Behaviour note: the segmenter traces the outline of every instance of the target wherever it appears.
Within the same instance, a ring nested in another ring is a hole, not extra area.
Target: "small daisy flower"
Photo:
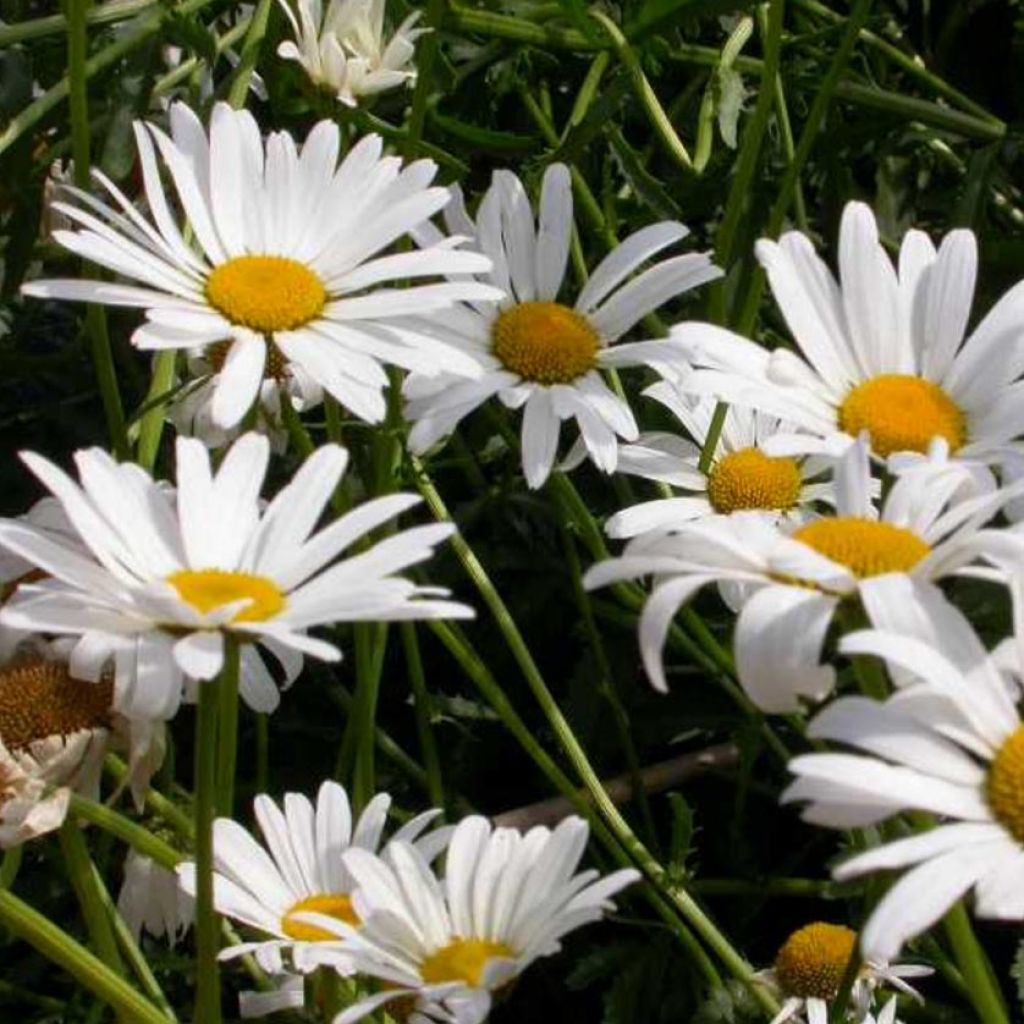
[[[123,880],[117,902],[117,908],[137,943],[143,931],[156,938],[166,938],[172,947],[191,926],[194,919],[194,900],[180,888],[176,874],[130,848],[125,859]]]
[[[692,440],[673,433],[661,432],[641,435],[636,443],[620,446],[617,470],[682,489],[683,495],[643,502],[618,512],[607,521],[606,530],[612,538],[629,538],[654,529],[665,529],[713,515],[756,510],[775,516],[802,519],[815,502],[832,498],[832,482],[812,482],[829,464],[820,459],[765,455],[763,444],[786,427],[777,418],[737,406],[730,407],[714,452],[709,473],[702,472],[698,466],[716,404],[710,399],[693,400],[667,379],[648,387],[643,394],[659,402],[677,418]]]
[[[326,963],[345,974],[353,971],[345,956],[338,954],[335,934],[307,921],[303,915],[316,914],[357,927],[361,924],[351,896],[356,884],[341,855],[353,848],[373,854],[380,848],[391,799],[386,793],[375,796],[354,824],[347,792],[334,781],[323,782],[315,805],[302,794],[286,793],[282,809],[267,795],[258,795],[254,802],[255,816],[264,839],[262,844],[233,819],[220,818],[214,822],[214,903],[218,912],[271,937],[224,948],[221,960],[252,952],[263,969],[275,974],[290,970],[304,974]],[[429,863],[443,850],[451,833],[448,828],[422,834],[440,812],[434,809],[417,816],[396,832],[390,841],[410,843]],[[178,866],[178,877],[185,892],[194,896],[196,883],[195,864],[190,862]]]
[[[950,498],[961,492],[964,474],[942,462],[933,473],[916,472],[896,480],[879,512],[874,505],[866,439],[860,439],[835,463],[835,513],[802,524],[773,522],[760,513],[739,512],[682,525],[674,532],[643,535],[628,543],[622,556],[596,565],[586,573],[587,588],[653,575],[656,584],[639,620],[639,640],[646,671],[656,689],[667,691],[662,655],[666,635],[678,608],[708,583],[729,584],[731,591],[746,596],[735,626],[735,654],[739,679],[758,708],[773,713],[799,711],[802,698],[819,703],[833,690],[835,679],[834,667],[819,662],[825,634],[842,601],[859,598],[871,617],[878,603],[875,579],[896,572],[920,581],[941,579],[976,562],[984,549],[982,527],[1013,491],[986,492],[954,503]]]
[[[628,404],[605,385],[601,369],[645,364],[670,351],[662,342],[617,343],[643,317],[676,296],[722,275],[706,254],[686,254],[663,260],[629,279],[645,263],[689,233],[681,223],[661,222],[636,232],[599,263],[571,306],[558,301],[564,283],[573,219],[570,173],[563,164],[554,164],[544,174],[537,224],[521,181],[509,171],[498,171],[480,204],[475,224],[465,213],[458,195],[447,214],[449,229],[473,236],[475,246],[492,260],[491,282],[508,295],[499,301],[466,303],[431,318],[435,331],[476,361],[481,373],[473,380],[460,380],[449,374],[431,377],[415,372],[405,381],[406,415],[413,424],[408,445],[420,454],[448,435],[465,416],[496,394],[509,409],[523,409],[522,442],[523,469],[530,488],[543,485],[556,458],[562,420],[575,419],[588,456],[603,472],[614,472],[618,455],[617,436],[632,442],[639,432]],[[428,228],[416,232],[421,244],[440,244],[440,236]]]
[[[79,225],[78,231],[55,231],[55,238],[71,251],[138,284],[74,280],[35,281],[23,286],[24,294],[145,309],[147,321],[132,334],[138,348],[201,350],[218,373],[211,417],[220,428],[236,426],[256,400],[264,377],[285,382],[296,365],[356,416],[373,423],[385,418],[383,362],[425,373],[479,374],[479,366],[455,347],[407,327],[381,325],[380,318],[447,308],[457,299],[493,299],[501,294],[492,286],[466,279],[397,289],[374,287],[399,280],[487,271],[487,258],[455,248],[458,240],[446,240],[421,252],[378,255],[447,203],[448,190],[429,186],[437,168],[431,161],[417,161],[402,169],[399,158],[383,157],[380,137],[364,136],[339,163],[339,127],[324,120],[312,129],[300,151],[288,133],[274,133],[264,142],[252,114],[218,103],[212,111],[209,137],[190,108],[178,103],[170,111],[171,136],[152,124],[136,123],[135,134],[150,218],[146,219],[100,170],[92,171],[114,205],[72,187],[54,208]],[[179,224],[160,178],[156,148],[170,176],[187,231]]]
[[[294,12],[288,0],[279,0],[291,24],[295,39],[280,43],[278,56],[299,63],[315,86],[329,92],[345,105],[355,107],[359,99],[416,82],[416,70],[411,64],[417,39],[428,30],[413,28],[422,12],[414,12],[401,23],[390,40],[385,43],[384,34],[385,0],[331,0],[324,12],[321,0],[296,0]]]
[[[798,443],[805,451],[852,440],[867,430],[873,454],[882,457],[901,451],[926,452],[935,437],[943,438],[957,459],[997,461],[1008,444],[1024,430],[1024,411],[1018,398],[1024,358],[1014,340],[1024,329],[1024,283],[1010,290],[966,338],[977,269],[977,242],[970,230],[955,230],[944,237],[937,251],[923,231],[911,230],[904,237],[896,269],[879,241],[874,216],[866,205],[853,201],[845,207],[840,229],[838,284],[805,235],[790,231],[777,242],[761,239],[755,248],[776,300],[803,358],[782,347],[772,352],[710,324],[685,323],[674,328],[671,337],[697,369],[687,386],[788,419],[807,435]]]
[[[137,465],[116,463],[106,452],[93,448],[76,453],[81,485],[43,457],[24,452],[23,460],[60,501],[85,553],[58,543],[41,531],[16,520],[0,520],[0,543],[49,575],[40,581],[21,585],[0,612],[5,625],[78,638],[70,654],[74,674],[95,680],[113,657],[116,676],[115,707],[132,718],[163,720],[176,714],[185,678],[208,681],[221,670],[226,634],[241,644],[242,694],[257,710],[272,710],[279,692],[256,649],[259,644],[280,661],[289,679],[297,676],[304,653],[331,662],[342,657],[336,646],[308,635],[309,627],[330,623],[472,616],[470,608],[443,599],[447,591],[419,586],[394,574],[426,560],[454,528],[440,523],[401,531],[345,560],[337,557],[366,534],[419,502],[418,496],[396,494],[366,502],[315,533],[314,528],[347,467],[347,452],[328,444],[309,457],[289,484],[265,507],[258,496],[270,461],[268,439],[250,432],[233,444],[213,474],[207,449],[196,439],[177,438],[177,489],[172,498]]]
[[[908,838],[897,839],[843,861],[832,874],[842,880],[881,870],[904,872],[876,906],[862,933],[861,946],[866,958],[893,958],[905,943],[934,925],[959,898],[973,889],[975,913],[981,918],[1024,920],[1024,728],[1010,688],[995,659],[976,657],[983,647],[963,618],[948,607],[944,619],[930,623],[935,643],[921,639],[920,633],[868,630],[846,636],[840,646],[845,653],[878,655],[891,667],[903,687],[883,703],[859,697],[841,697],[812,720],[808,735],[854,748],[860,753],[815,753],[794,758],[788,767],[797,778],[783,795],[783,802],[807,802],[803,817],[814,824],[843,829],[873,825],[901,812],[919,810],[941,817],[937,827]],[[951,616],[961,619],[958,626],[947,628]]]
[[[586,923],[598,920],[613,907],[609,898],[639,878],[638,872],[626,868],[601,879],[594,870],[575,873],[588,841],[588,827],[582,819],[569,817],[553,831],[539,825],[524,835],[512,829],[494,828],[482,817],[470,816],[455,827],[447,855],[445,881],[438,880],[423,853],[407,842],[392,841],[383,858],[355,848],[343,856],[357,884],[353,902],[361,922],[358,930],[343,920],[318,917],[309,920],[343,938],[338,948],[348,955],[356,972],[381,980],[384,990],[359,1002],[336,1017],[333,1024],[351,1024],[393,1000],[415,999],[414,1021],[439,1019],[454,1024],[479,1024],[489,1015],[493,993],[509,983],[538,958],[559,952],[562,936]]]

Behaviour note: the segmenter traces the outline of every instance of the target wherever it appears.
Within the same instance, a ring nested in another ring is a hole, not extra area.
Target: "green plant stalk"
[[[142,416],[136,450],[136,459],[140,466],[151,472],[154,468],[164,425],[166,402],[155,401]],[[151,402],[168,393],[173,385],[177,353],[175,350],[165,350],[156,354],[153,365],[153,374],[146,402]]]
[[[155,81],[152,92],[154,97],[162,95],[188,79],[204,62],[204,58],[192,57],[182,62],[176,67]],[[252,17],[241,20],[216,40],[216,51],[218,56],[239,42],[246,34],[252,21]]]
[[[86,821],[118,838],[130,846],[139,854],[149,858],[167,870],[173,871],[186,857],[149,830],[110,807],[77,794],[72,794],[69,815]]]
[[[66,33],[69,19],[63,14],[57,14],[0,26],[0,50],[21,42],[50,35]],[[97,25],[126,20],[156,5],[155,0],[109,0],[87,12],[86,18],[88,25]]]
[[[234,637],[225,633],[224,642],[224,662],[216,688],[219,700],[217,750],[217,786],[216,809],[218,816],[232,817],[234,808],[234,786],[237,763],[240,669],[240,642]]]
[[[356,671],[356,685],[352,710],[346,732],[352,732],[354,739],[350,747],[354,752],[354,766],[352,787],[354,804],[360,811],[372,798],[376,789],[375,738],[376,717],[381,673],[374,663],[377,644],[386,640],[387,624],[361,622],[354,624]]]
[[[154,1006],[122,978],[48,919],[10,892],[0,890],[0,923],[15,935],[32,945],[42,955],[68,972],[82,985],[111,1007],[127,1022],[134,1024],[167,1024],[167,1018]]]
[[[259,0],[248,27],[237,67],[227,97],[229,104],[236,109],[242,108],[245,104],[251,81],[260,53],[263,40],[266,34],[272,4],[272,0]]]
[[[257,712],[255,719],[256,733],[255,756],[255,788],[257,793],[267,793],[269,773],[269,714]]]
[[[408,159],[416,153],[416,144],[422,136],[439,48],[438,31],[443,21],[447,5],[446,0],[427,0],[423,23],[430,31],[422,37],[418,44],[417,63],[417,77],[407,126],[408,138],[405,154]]]
[[[434,732],[431,695],[428,690],[415,623],[402,622],[400,629],[412,695],[418,736],[427,778],[427,791],[434,806],[443,809],[445,802],[442,771]]]
[[[0,889],[10,889],[13,885],[21,865],[23,855],[24,845],[20,844],[6,850],[0,863]]]
[[[182,837],[191,842],[194,836],[194,821],[170,799],[151,786],[145,796],[145,802],[150,811],[162,818]],[[107,753],[104,764],[105,768],[121,786],[127,778],[127,767],[118,756]]]
[[[1004,1000],[987,957],[973,931],[968,914],[962,902],[958,902],[947,914],[943,920],[943,924],[968,991],[969,997],[982,1024],[1009,1024],[1010,1020]]]
[[[194,821],[196,877],[195,917],[196,953],[196,979],[195,1020],[207,1024],[221,1024],[221,1007],[218,957],[219,947],[219,924],[213,897],[213,826],[217,792],[217,720],[219,707],[218,680],[199,683],[195,738],[195,786]]]

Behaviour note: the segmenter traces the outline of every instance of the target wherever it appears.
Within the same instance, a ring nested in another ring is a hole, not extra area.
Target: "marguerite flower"
[[[643,434],[636,443],[619,446],[618,471],[635,475],[680,489],[685,494],[643,502],[616,513],[606,522],[606,532],[613,538],[628,538],[653,529],[670,529],[680,524],[718,514],[757,510],[772,515],[800,519],[815,502],[830,499],[833,487],[829,481],[811,482],[830,465],[819,459],[766,455],[762,445],[786,427],[776,418],[737,406],[729,407],[708,474],[700,471],[699,464],[716,403],[706,398],[695,400],[667,378],[649,387],[642,393],[659,402],[677,418],[692,439],[666,432]]]
[[[334,933],[306,921],[302,915],[314,913],[358,927],[361,919],[353,904],[354,881],[341,856],[352,848],[374,854],[380,848],[391,800],[387,794],[376,794],[354,824],[346,790],[333,781],[322,783],[315,805],[300,793],[285,794],[282,811],[268,795],[258,795],[254,802],[255,815],[264,839],[263,845],[232,819],[220,818],[214,822],[214,903],[218,912],[271,937],[224,948],[220,959],[229,959],[251,951],[265,970],[277,974],[287,970],[304,974],[324,964],[351,974],[351,964],[337,951]],[[408,843],[429,863],[444,849],[452,830],[445,828],[422,834],[439,812],[433,809],[414,818],[396,832],[390,841]],[[186,892],[194,896],[196,883],[195,863],[180,864],[177,876]]]
[[[332,1024],[351,1024],[392,1000],[415,999],[414,1021],[439,1019],[454,1024],[480,1024],[489,1014],[494,991],[508,984],[537,958],[558,952],[562,936],[582,925],[600,919],[613,906],[609,898],[639,878],[638,872],[627,868],[600,879],[596,871],[575,872],[587,844],[588,827],[582,819],[569,817],[553,831],[539,825],[524,835],[512,829],[494,828],[483,817],[471,816],[456,825],[448,849],[444,882],[438,880],[423,853],[407,842],[392,841],[383,858],[355,848],[343,856],[357,884],[353,900],[360,922],[358,929],[342,920],[313,915],[309,924],[332,931],[344,940],[337,947],[347,955],[356,971],[384,982],[384,990],[361,1001],[337,1016]]]
[[[1006,446],[1024,430],[1024,407],[1019,399],[1024,351],[1017,341],[1024,330],[1024,283],[1009,291],[965,340],[977,269],[976,239],[968,229],[948,233],[937,251],[923,231],[911,230],[904,237],[896,271],[879,241],[872,211],[862,203],[848,203],[841,222],[838,256],[840,279],[838,284],[805,235],[789,231],[777,243],[762,238],[755,248],[778,304],[804,359],[783,348],[771,351],[710,324],[684,323],[674,328],[671,337],[697,369],[686,386],[787,419],[809,437],[793,438],[785,450],[818,450],[849,442],[867,430],[873,454],[883,457],[902,451],[926,452],[935,437],[943,438],[958,459],[998,460]]]
[[[220,103],[212,111],[209,139],[192,110],[179,103],[170,108],[171,137],[153,125],[137,123],[135,135],[151,221],[144,218],[104,174],[92,172],[113,199],[113,207],[77,189],[65,189],[71,201],[53,205],[81,228],[54,234],[66,248],[139,284],[73,280],[36,281],[22,287],[25,294],[143,308],[148,319],[132,336],[140,349],[203,349],[218,375],[211,416],[221,428],[237,425],[256,400],[264,377],[287,381],[294,364],[357,417],[376,423],[385,416],[383,362],[430,373],[479,374],[478,364],[455,347],[408,326],[381,325],[380,317],[444,309],[457,299],[493,299],[501,294],[489,285],[467,280],[372,290],[374,286],[401,279],[486,271],[490,263],[479,254],[458,250],[450,239],[419,252],[377,255],[447,203],[448,190],[429,186],[437,168],[428,160],[402,167],[399,158],[382,157],[380,137],[364,136],[339,163],[339,127],[325,120],[313,128],[300,152],[288,133],[273,133],[264,144],[253,116]],[[189,233],[179,226],[161,181],[154,142],[172,179]]]
[[[278,48],[279,56],[299,63],[315,86],[330,92],[341,102],[349,106],[356,106],[359,99],[415,82],[416,70],[411,65],[416,39],[428,30],[414,28],[421,12],[414,12],[404,20],[386,45],[384,39],[385,0],[331,0],[324,12],[321,0],[296,0],[294,13],[288,0],[279,0],[291,24],[295,40],[282,42]]]
[[[4,624],[78,638],[70,655],[73,674],[95,680],[113,656],[116,674],[115,707],[132,718],[165,719],[177,712],[185,675],[199,681],[213,678],[222,667],[225,636],[232,635],[241,645],[243,695],[260,711],[275,707],[278,691],[255,646],[267,647],[294,679],[305,653],[332,662],[342,656],[335,645],[306,635],[308,627],[328,623],[470,616],[469,608],[442,599],[447,591],[417,585],[394,574],[427,559],[453,528],[439,523],[399,532],[344,561],[338,555],[371,530],[418,503],[416,495],[396,494],[364,503],[316,533],[314,528],[347,466],[348,454],[335,444],[319,448],[269,504],[262,508],[259,496],[270,456],[267,439],[250,432],[233,444],[212,474],[208,451],[197,439],[177,439],[177,490],[173,499],[138,466],[118,463],[98,448],[76,453],[81,485],[38,454],[23,453],[24,461],[60,501],[86,553],[59,543],[45,533],[19,520],[0,520],[0,543],[50,575],[39,582],[22,584],[0,612]]]
[[[490,280],[508,295],[500,301],[467,303],[432,318],[434,332],[458,346],[481,367],[478,378],[468,380],[414,373],[405,381],[406,413],[413,425],[408,442],[413,451],[422,453],[451,432],[460,421],[496,393],[508,408],[523,409],[522,442],[523,468],[529,487],[542,486],[555,460],[562,421],[575,418],[588,456],[606,473],[615,471],[618,454],[617,437],[635,441],[638,430],[628,404],[607,387],[600,370],[656,361],[657,356],[673,352],[661,342],[615,344],[641,319],[668,300],[722,275],[706,254],[685,254],[661,261],[628,280],[645,262],[689,233],[681,223],[661,222],[636,232],[599,263],[571,306],[558,301],[563,286],[573,220],[570,174],[563,164],[554,164],[545,172],[536,227],[529,200],[519,179],[509,171],[497,171],[472,223],[457,198],[447,215],[449,226],[461,235],[472,233],[476,247],[493,261]],[[416,234],[421,244],[441,244],[436,229],[422,228]]]
[[[166,938],[171,946],[190,928],[194,919],[194,901],[179,885],[176,874],[129,847],[124,864],[124,875],[117,902],[118,911],[137,942],[143,930],[157,938]]]
[[[667,690],[662,655],[666,635],[677,610],[702,587],[713,582],[734,584],[732,591],[746,595],[734,629],[738,677],[753,701],[765,711],[780,713],[798,711],[802,699],[819,702],[832,691],[836,673],[831,665],[818,663],[826,632],[841,601],[859,597],[870,617],[874,613],[873,579],[896,572],[922,581],[943,578],[976,561],[984,549],[981,527],[1014,491],[987,492],[955,502],[968,470],[939,461],[932,472],[910,472],[893,485],[879,513],[874,506],[866,440],[862,438],[835,464],[835,513],[802,524],[773,522],[760,513],[739,512],[682,525],[675,532],[641,535],[628,544],[622,556],[591,567],[584,580],[589,589],[636,577],[653,576],[656,584],[640,618],[639,637],[644,664],[655,689]]]
[[[846,745],[864,753],[815,753],[794,758],[788,767],[798,778],[783,795],[783,801],[808,801],[803,817],[816,824],[839,828],[865,827],[911,809],[940,816],[939,826],[908,838],[897,839],[844,861],[833,872],[841,880],[884,869],[905,872],[879,901],[862,932],[861,947],[866,958],[892,958],[907,941],[929,928],[962,896],[973,889],[975,913],[981,917],[1009,920],[1024,919],[1024,728],[1009,687],[994,659],[976,656],[983,647],[960,615],[947,605],[943,619],[931,623],[935,643],[921,639],[919,633],[870,630],[847,635],[840,646],[847,653],[878,655],[896,670],[892,681],[904,687],[883,703],[859,697],[840,697],[810,723],[809,736]],[[953,629],[946,628],[950,618],[961,620]]]

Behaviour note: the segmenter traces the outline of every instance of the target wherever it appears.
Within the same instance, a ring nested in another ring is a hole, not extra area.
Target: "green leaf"
[[[672,818],[671,835],[669,851],[669,868],[681,876],[686,873],[686,864],[693,850],[692,846],[695,829],[695,818],[693,810],[681,793],[673,792],[668,797]]]
[[[607,133],[612,150],[622,173],[641,201],[645,204],[659,217],[665,219],[682,219],[682,212],[661,183],[647,170],[643,158],[631,147],[617,127],[610,127]]]
[[[527,152],[538,148],[539,142],[536,138],[498,130],[484,128],[438,112],[435,108],[429,108],[429,118],[432,123],[451,136],[482,150],[501,153],[510,152]]]

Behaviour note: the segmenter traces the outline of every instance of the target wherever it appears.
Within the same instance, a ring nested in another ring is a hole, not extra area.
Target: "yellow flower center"
[[[1018,842],[1024,844],[1024,725],[1017,728],[1003,744],[991,764],[986,781],[986,792],[988,803],[994,816],[1013,836]]]
[[[305,942],[336,941],[339,936],[323,928],[295,919],[296,915],[304,913],[316,913],[331,917],[354,926],[359,925],[360,919],[353,907],[349,895],[342,893],[336,894],[320,894],[302,899],[289,908],[281,919],[281,931],[290,938]]]
[[[249,604],[236,613],[231,622],[256,622],[265,621],[280,613],[285,606],[285,596],[270,578],[239,572],[212,570],[182,570],[171,575],[167,578],[182,599],[202,615],[228,604],[242,600],[249,600]]]
[[[720,459],[711,471],[707,486],[708,497],[714,509],[721,514],[742,510],[787,510],[795,506],[799,498],[801,486],[800,468],[793,459],[782,457],[770,457],[756,448],[751,447],[729,453]]]
[[[71,678],[66,664],[35,659],[0,670],[0,739],[9,751],[26,750],[33,741],[53,736],[67,736],[78,731],[109,727],[114,684],[110,681],[94,683]]]
[[[839,424],[845,432],[855,437],[866,429],[869,433],[873,451],[882,457],[900,451],[926,452],[934,437],[943,437],[948,441],[951,451],[955,451],[966,442],[966,420],[964,414],[942,389],[930,381],[913,375],[884,374],[861,383],[849,392],[839,409]]]
[[[777,954],[775,965],[776,978],[784,994],[789,997],[805,998],[833,999],[838,993],[856,944],[856,933],[844,926],[816,921],[796,931],[787,940]]]
[[[887,523],[852,517],[837,517],[814,521],[801,527],[792,534],[792,538],[804,544],[833,561],[844,566],[859,579],[895,572],[908,572],[930,553],[931,549],[927,543],[910,530]]]
[[[216,267],[207,278],[205,291],[207,300],[232,323],[245,326],[264,333],[292,330],[305,324],[319,316],[327,302],[327,293],[321,279],[304,264],[288,258],[276,256],[248,255],[234,258]]]
[[[479,987],[483,971],[489,959],[500,957],[515,957],[514,951],[503,943],[485,940],[456,938],[446,946],[434,952],[420,964],[420,973],[423,981],[429,984],[440,984],[448,982],[461,982],[471,987]]]
[[[527,380],[546,385],[571,382],[593,368],[600,345],[599,337],[586,318],[574,310],[555,302],[533,301],[515,305],[502,312],[492,326],[492,352],[508,370]]]

